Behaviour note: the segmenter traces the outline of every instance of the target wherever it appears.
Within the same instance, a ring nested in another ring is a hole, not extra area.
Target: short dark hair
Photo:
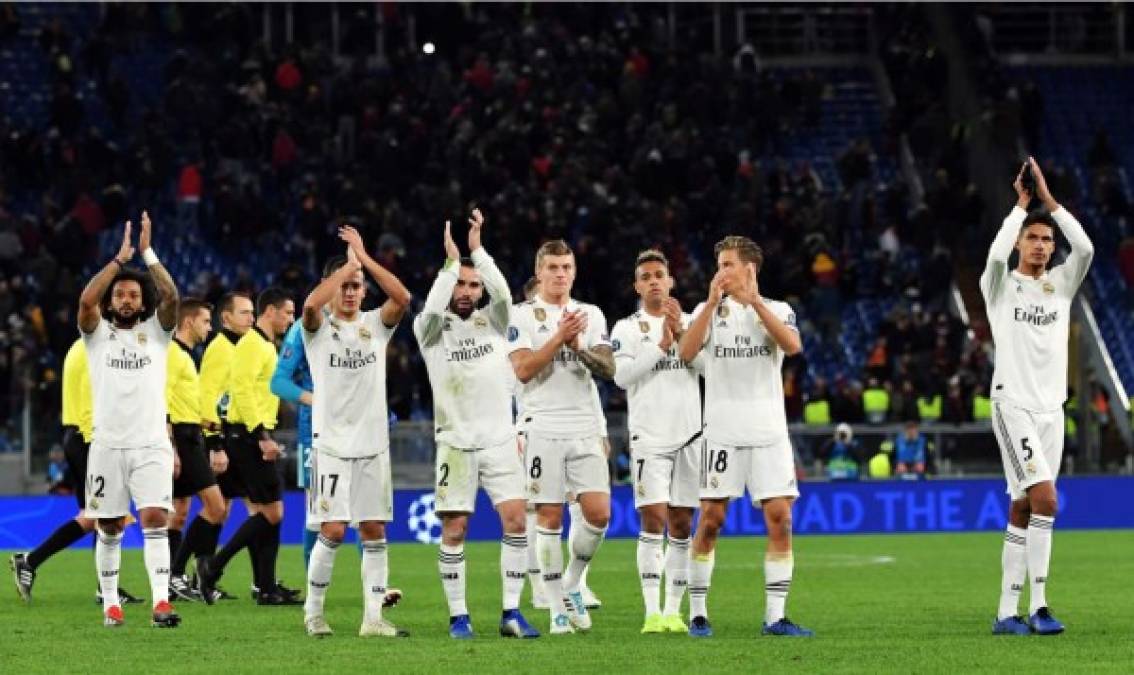
[[[256,302],[257,315],[263,315],[269,307],[274,307],[278,308],[284,305],[287,301],[291,299],[287,291],[278,286],[269,286],[258,295]]]
[[[668,270],[669,263],[667,258],[664,253],[656,249],[646,249],[639,253],[636,260],[635,267],[639,266],[648,262],[657,262],[663,264]]]
[[[251,295],[243,291],[231,291],[222,295],[218,303],[218,306],[221,313],[227,312],[230,313],[235,310],[235,301],[238,297],[247,299],[252,301]]]
[[[722,251],[729,250],[736,250],[741,260],[746,263],[751,263],[755,264],[757,273],[761,270],[764,257],[762,249],[751,239],[747,237],[736,235],[731,235],[726,237],[717,243],[714,248],[714,256],[718,258]]]
[[[100,303],[100,309],[103,317],[109,319],[109,310],[114,290],[119,283],[132,281],[138,283],[141,289],[144,311],[139,315],[142,320],[148,319],[156,310],[158,302],[158,292],[149,274],[130,267],[122,267],[113,279],[102,296]]]
[[[1047,226],[1055,230],[1056,226],[1054,218],[1046,210],[1038,209],[1028,213],[1023,222],[1021,228],[1021,232],[1032,224],[1039,224]]]
[[[461,257],[459,261],[461,267],[473,268],[477,267],[471,257],[465,257]]]
[[[210,303],[202,299],[194,297],[187,297],[181,299],[179,304],[177,322],[178,328],[187,319],[195,318],[200,311],[205,310],[212,311],[213,307]]]
[[[326,262],[324,266],[322,275],[324,279],[330,277],[347,263],[347,256],[340,254],[331,257]]]

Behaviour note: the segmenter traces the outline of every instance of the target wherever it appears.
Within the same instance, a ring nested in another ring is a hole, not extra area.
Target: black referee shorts
[[[216,480],[223,497],[227,500],[242,498],[246,496],[246,490],[233,454],[233,449],[227,445],[230,434],[230,426],[226,423],[222,423],[221,439],[229,461],[226,471],[216,476]]]
[[[77,426],[69,425],[63,427],[63,449],[68,468],[70,483],[79,506],[80,510],[85,509],[85,494],[87,467],[90,444],[85,441]]]
[[[242,425],[234,425],[226,431],[226,448],[229,454],[230,466],[237,465],[239,479],[243,484],[247,498],[254,504],[270,504],[282,500],[282,484],[279,463],[266,461],[262,457],[257,437],[253,435]]]
[[[181,463],[180,475],[174,479],[173,496],[176,498],[189,497],[210,486],[217,484],[209,462],[200,425],[188,423],[173,424],[173,443]]]

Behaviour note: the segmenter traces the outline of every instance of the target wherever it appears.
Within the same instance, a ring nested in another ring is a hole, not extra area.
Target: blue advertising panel
[[[986,531],[1004,528],[1008,502],[1002,479],[954,480],[836,483],[804,483],[794,509],[793,521],[796,534],[841,534]],[[1060,512],[1057,521],[1058,529],[1095,529],[1134,528],[1134,512],[1129,496],[1134,490],[1134,477],[1069,477],[1059,480]],[[44,496],[0,498],[0,549],[25,550],[35,546],[55,528],[76,513],[72,498]],[[440,522],[433,510],[433,492],[426,490],[397,490],[394,498],[395,520],[386,528],[389,541],[436,543],[440,536]],[[639,525],[629,486],[614,486],[608,537],[636,537]],[[743,499],[731,503],[723,535],[762,535],[766,532],[760,512]],[[500,523],[487,496],[481,491],[469,528],[469,540],[492,540],[501,537]],[[285,497],[285,522],[282,535],[283,543],[300,543],[304,503],[303,492],[288,492]],[[221,539],[226,540],[245,518],[243,504],[234,501],[232,514]],[[142,545],[139,528],[130,527],[124,543],[127,547]],[[91,546],[88,539],[75,546]]]

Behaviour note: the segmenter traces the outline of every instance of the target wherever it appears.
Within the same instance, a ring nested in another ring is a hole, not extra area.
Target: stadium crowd
[[[632,252],[653,244],[668,253],[682,303],[690,310],[707,288],[710,244],[727,232],[744,232],[765,246],[761,291],[789,301],[825,343],[838,340],[841,303],[848,297],[896,297],[900,302],[870,348],[867,373],[845,372],[833,383],[811,375],[800,356],[788,363],[789,416],[802,421],[805,402],[830,399],[832,422],[865,420],[862,392],[874,382],[889,389],[892,422],[911,418],[910,398],[943,395],[943,420],[971,419],[972,398],[988,378],[988,345],[966,347],[962,328],[944,311],[953,265],[948,232],[977,223],[984,207],[963,168],[964,133],[931,93],[944,76],[942,59],[929,50],[917,13],[896,9],[880,14],[888,48],[884,58],[898,101],[881,140],[856,139],[836,158],[837,184],[828,184],[810,164],[783,160],[785,147],[822,124],[821,101],[831,93],[820,71],[764,69],[749,52],[718,59],[681,44],[673,51],[649,6],[470,6],[452,29],[466,38],[457,51],[430,55],[394,44],[386,66],[369,66],[358,48],[369,30],[361,18],[346,22],[343,59],[332,58],[325,41],[313,40],[274,50],[260,39],[259,26],[245,5],[101,5],[97,25],[74,35],[59,18],[28,34],[18,5],[6,5],[0,17],[0,41],[34,40],[53,89],[48,118],[31,125],[4,118],[0,166],[0,367],[0,448],[27,391],[37,393],[37,416],[55,416],[59,362],[73,335],[77,274],[99,260],[98,236],[144,205],[196,245],[241,252],[268,264],[271,277],[301,299],[316,279],[316,263],[331,255],[337,223],[356,223],[380,260],[421,296],[439,264],[441,222],[476,201],[492,219],[496,254],[515,289],[528,277],[534,247],[547,238],[564,236],[580,254],[578,293],[616,317],[633,311]],[[406,332],[390,348],[390,407],[401,419],[426,415],[432,404],[424,367]],[[925,204],[913,204],[903,179],[881,180],[877,157],[896,165],[897,137],[908,134],[926,181]],[[214,300],[226,289],[218,269],[201,269],[186,291]],[[140,82],[126,66],[131,55],[150,51],[161,57],[153,82]],[[230,271],[232,288],[252,290],[268,281],[252,262]],[[392,36],[407,30],[395,6],[382,6]],[[620,409],[624,397],[614,389],[607,406]],[[78,94],[92,80],[95,96]]]

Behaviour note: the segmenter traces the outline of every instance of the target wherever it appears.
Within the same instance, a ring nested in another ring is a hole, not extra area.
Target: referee
[[[185,569],[190,555],[211,555],[215,550],[225,515],[224,501],[214,474],[219,453],[206,453],[202,428],[200,377],[191,351],[210,334],[212,309],[208,303],[196,298],[185,298],[180,303],[177,329],[169,349],[167,375],[166,398],[173,443],[179,460],[180,470],[175,476],[173,491],[175,512],[170,532],[181,531],[188,513],[192,495],[197,494],[203,507],[182,540],[181,536],[169,538],[172,546],[170,592],[186,600],[199,600],[185,575]],[[214,454],[212,467],[208,454]]]
[[[250,330],[255,320],[254,302],[248,295],[238,292],[229,292],[222,296],[218,305],[222,327],[207,340],[200,366],[200,409],[202,426],[213,469],[224,500],[224,521],[228,516],[232,499],[243,497],[245,493],[236,468],[229,460],[224,444],[223,430],[229,399],[228,390],[232,359],[236,344],[244,334]],[[255,550],[250,549],[250,560],[254,577],[258,559]],[[236,598],[218,588],[216,592],[220,599],[232,600]],[[245,500],[249,514],[256,512],[255,506]]]
[[[254,580],[257,590],[257,603],[261,605],[301,604],[296,596],[277,584],[275,569],[280,543],[280,526],[283,516],[282,483],[276,462],[281,450],[270,434],[276,426],[279,400],[270,390],[270,381],[277,365],[276,341],[282,337],[294,320],[294,303],[280,287],[268,287],[257,298],[257,319],[255,325],[237,343],[232,359],[229,387],[228,425],[224,439],[232,463],[236,467],[249,499],[259,509],[247,519],[215,556],[198,559],[198,591],[207,602],[212,602],[212,590],[227,564],[238,551],[246,546],[258,556]]]

